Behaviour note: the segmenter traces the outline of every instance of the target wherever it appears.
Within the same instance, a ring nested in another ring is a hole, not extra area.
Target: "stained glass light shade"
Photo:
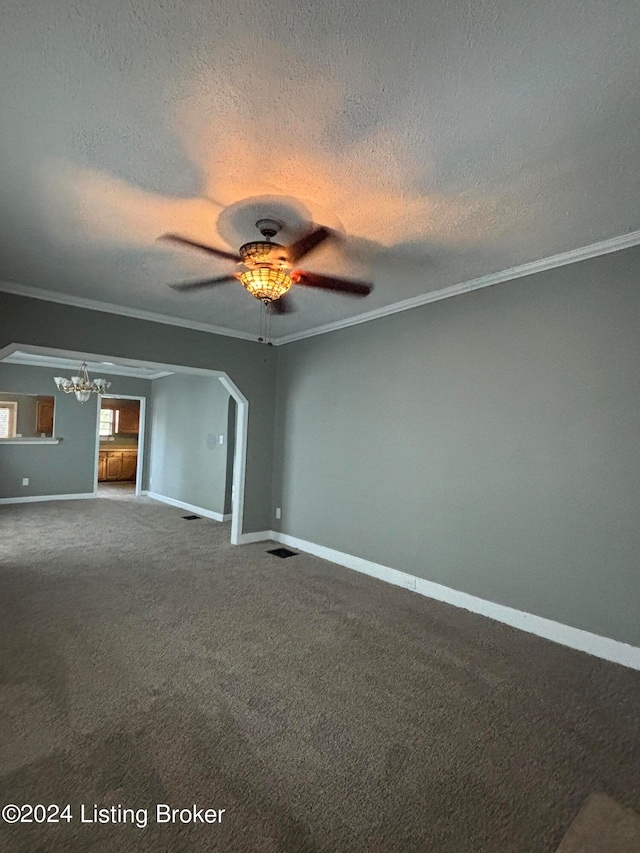
[[[244,244],[240,249],[240,253],[244,264],[250,267],[261,264],[269,264],[270,266],[281,267],[286,264],[286,249],[282,245],[266,241],[254,241]]]
[[[292,281],[288,274],[282,269],[277,269],[267,266],[258,266],[240,274],[240,281],[248,292],[261,301],[271,302],[277,300],[289,290],[292,285]]]

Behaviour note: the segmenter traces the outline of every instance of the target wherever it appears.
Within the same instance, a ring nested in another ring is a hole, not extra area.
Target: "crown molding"
[[[472,291],[552,269],[636,246],[640,244],[640,230],[633,232],[509,269],[486,275],[479,278],[427,293],[368,312],[311,329],[278,338],[273,343],[278,346],[370,321]]]
[[[552,256],[427,293],[351,317],[274,339],[273,346],[279,346],[367,322],[434,302],[457,296],[461,294],[596,257],[640,245],[640,230],[632,232]],[[21,285],[0,281],[0,291],[37,299],[191,329],[256,342],[255,335],[199,322],[181,319],[146,311]]]
[[[249,333],[242,332],[195,321],[187,320],[147,311],[51,291],[33,287],[0,281],[0,291],[36,299],[124,316],[216,334],[256,342],[256,336]]]

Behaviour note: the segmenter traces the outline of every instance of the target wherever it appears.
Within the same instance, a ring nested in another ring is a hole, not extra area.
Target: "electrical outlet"
[[[22,486],[28,486],[29,484],[29,478],[26,477],[22,479]]]
[[[224,435],[219,435],[219,444],[222,445],[224,444]]]
[[[281,519],[281,508],[279,507],[277,507],[275,511],[275,515],[276,519]]]

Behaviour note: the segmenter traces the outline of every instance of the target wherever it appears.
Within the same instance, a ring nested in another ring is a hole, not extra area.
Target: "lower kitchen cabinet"
[[[129,451],[122,451],[122,464],[121,479],[126,480],[135,480],[137,465],[137,453]]]
[[[99,451],[98,481],[132,481],[136,479],[137,459],[137,451],[133,450],[127,450],[123,451]]]

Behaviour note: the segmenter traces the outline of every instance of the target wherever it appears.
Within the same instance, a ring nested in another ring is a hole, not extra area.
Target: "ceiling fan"
[[[199,249],[217,257],[227,259],[244,266],[244,270],[207,280],[169,285],[175,290],[181,292],[192,292],[239,280],[248,292],[262,302],[276,314],[290,313],[294,308],[286,296],[292,285],[323,289],[343,294],[361,297],[367,296],[372,291],[372,285],[368,283],[318,274],[293,267],[304,257],[327,239],[337,237],[336,233],[323,226],[315,228],[287,247],[271,241],[283,226],[280,221],[273,219],[259,219],[255,225],[265,239],[244,243],[237,254],[217,249],[190,240],[174,234],[163,235],[162,239]]]

